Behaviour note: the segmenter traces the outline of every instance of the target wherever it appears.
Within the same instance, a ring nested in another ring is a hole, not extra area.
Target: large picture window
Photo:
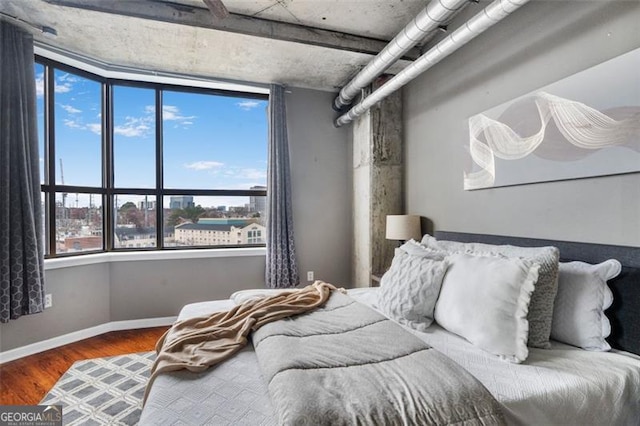
[[[35,69],[39,134],[42,194],[46,251],[49,257],[100,251],[259,246],[265,244],[265,221],[267,154],[267,95],[224,91],[162,84],[106,79],[38,56]]]

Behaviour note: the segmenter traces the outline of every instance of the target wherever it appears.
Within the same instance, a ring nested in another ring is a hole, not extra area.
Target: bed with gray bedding
[[[520,239],[492,236],[480,239],[478,235],[456,234],[446,236],[455,240],[518,244],[525,246],[557,245],[564,260],[583,260],[595,264],[613,256],[623,263],[623,274],[610,283],[615,299],[614,305],[606,314],[611,318],[613,331],[609,340],[613,347],[627,351],[591,352],[552,341],[551,349],[530,348],[530,355],[525,363],[517,365],[506,363],[475,347],[464,339],[434,325],[424,332],[411,332],[429,347],[434,347],[447,364],[451,360],[468,372],[486,388],[499,403],[508,425],[555,424],[572,425],[595,424],[636,425],[640,423],[640,357],[628,352],[640,353],[637,345],[639,309],[640,248],[634,248]],[[368,381],[354,374],[351,381],[335,379],[325,369],[304,358],[306,350],[300,346],[316,337],[299,330],[297,322],[287,320],[265,328],[254,336],[260,355],[250,345],[234,357],[203,373],[175,372],[159,376],[152,387],[140,421],[140,425],[190,424],[276,425],[280,423],[278,416],[296,416],[317,408],[298,402],[299,384],[321,387],[324,394],[312,393],[311,403],[330,396],[339,401],[338,411],[345,411],[345,405],[357,411],[368,404],[374,413],[379,408],[376,401],[380,389],[384,390],[393,379],[381,368],[375,372],[366,391],[354,389],[355,381]],[[338,362],[356,352],[367,352],[376,346],[402,348],[391,328],[386,339],[365,338],[361,349],[338,342],[337,349],[328,349],[321,343],[315,346],[323,363]],[[183,307],[179,320],[229,309],[235,305],[229,299],[191,304]],[[339,317],[340,310],[327,306],[316,315],[331,315],[336,319],[309,320],[310,330],[332,335],[333,322],[348,322]],[[349,290],[349,295],[364,305],[375,307],[377,296],[375,288]],[[422,361],[410,380],[433,386]],[[304,365],[316,365],[311,369],[295,367],[283,358],[291,353],[301,354]],[[401,400],[397,406],[392,398],[390,405],[408,411],[399,415],[410,417],[411,401]],[[273,365],[259,365],[258,356],[275,360]],[[292,406],[277,407],[279,397],[283,401],[294,401]],[[287,376],[296,376],[284,389],[280,389]],[[361,414],[360,423],[365,423],[371,414]],[[287,340],[289,344],[278,349],[276,344]],[[269,395],[278,388],[279,396]]]
[[[505,424],[499,404],[480,382],[465,370],[418,338],[368,306],[335,291],[324,306],[309,313],[266,324],[253,334],[253,348],[247,348],[234,357],[203,373],[180,371],[159,375],[152,388],[140,422],[141,425],[173,424],[178,421],[194,424],[274,425],[305,424],[321,425],[358,424],[369,425],[392,424],[441,424],[496,425]]]
[[[354,424],[384,425],[405,424],[441,424],[490,425],[505,424],[498,402],[471,374],[400,326],[372,309],[339,292],[334,292],[324,307],[309,313],[266,324],[254,333],[253,343],[279,424],[349,425]]]

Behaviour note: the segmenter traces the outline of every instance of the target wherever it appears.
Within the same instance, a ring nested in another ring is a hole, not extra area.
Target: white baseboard
[[[0,364],[52,349],[112,331],[155,327],[171,325],[176,319],[176,317],[163,317],[159,318],[153,318],[110,322],[52,338],[39,342],[2,352],[0,352]]]

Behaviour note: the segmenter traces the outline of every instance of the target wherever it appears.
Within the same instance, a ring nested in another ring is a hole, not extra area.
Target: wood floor
[[[80,360],[153,350],[157,341],[168,327],[142,329],[111,332],[67,345],[0,365],[0,405],[34,405],[39,403],[44,396],[73,363]]]

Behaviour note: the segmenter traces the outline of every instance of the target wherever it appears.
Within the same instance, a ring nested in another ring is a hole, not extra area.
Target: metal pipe
[[[471,0],[433,0],[401,31],[397,34],[395,38],[379,53],[347,84],[343,87],[334,101],[334,109],[339,110],[343,107],[349,105],[359,93],[361,89],[369,84],[418,43],[429,33],[437,30]]]
[[[336,119],[335,125],[339,127],[352,121],[380,101],[406,84],[473,39],[529,1],[530,0],[496,0],[469,20],[454,32],[448,36],[379,88],[361,101],[349,111]]]

